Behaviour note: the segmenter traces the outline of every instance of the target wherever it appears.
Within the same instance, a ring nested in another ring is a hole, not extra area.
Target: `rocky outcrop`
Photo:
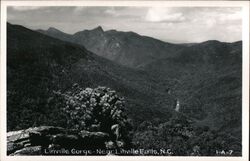
[[[99,149],[105,150],[117,147],[118,143],[112,140],[108,133],[100,132],[90,132],[85,130],[78,132],[74,130],[61,128],[62,127],[44,126],[30,128],[29,129],[9,132],[7,134],[7,155],[15,156],[18,155],[75,155],[73,152],[77,150],[80,151],[84,150],[88,150],[88,154],[82,152],[82,155],[97,155],[96,150]],[[119,148],[121,143],[119,142]]]

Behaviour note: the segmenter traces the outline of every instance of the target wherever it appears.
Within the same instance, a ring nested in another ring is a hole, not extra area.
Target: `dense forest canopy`
[[[171,155],[188,156],[241,155],[241,101],[242,77],[241,73],[242,63],[242,42],[228,43],[216,41],[210,41],[189,45],[167,43],[148,37],[143,37],[135,33],[114,31],[103,33],[98,30],[90,30],[86,32],[78,33],[77,38],[64,36],[43,31],[33,31],[21,26],[7,23],[7,130],[11,131],[44,125],[55,126],[82,131],[107,133],[112,138],[113,142],[120,141],[127,148],[164,149],[171,149]],[[103,34],[109,43],[102,44],[102,40],[97,36]],[[118,40],[120,44],[119,50],[113,48]],[[104,52],[104,55],[95,55],[95,52]],[[80,43],[75,44],[75,40],[85,40]],[[111,57],[110,52],[116,53],[116,57]],[[103,46],[96,51],[97,45]],[[222,150],[229,152],[224,154]],[[95,35],[89,37],[85,35]],[[233,153],[229,153],[232,149]]]

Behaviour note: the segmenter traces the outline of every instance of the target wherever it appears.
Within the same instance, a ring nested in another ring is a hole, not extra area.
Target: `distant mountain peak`
[[[93,31],[104,32],[103,28],[100,26],[98,26],[91,31]]]
[[[223,43],[217,40],[208,40],[201,43],[202,44],[214,44]]]
[[[50,32],[63,32],[53,27],[49,27],[47,31]]]

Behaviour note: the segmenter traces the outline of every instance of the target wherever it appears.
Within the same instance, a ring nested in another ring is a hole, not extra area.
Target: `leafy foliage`
[[[125,109],[124,98],[118,96],[115,91],[110,89],[106,87],[88,88],[84,89],[80,88],[76,83],[72,90],[65,93],[61,94],[65,100],[66,104],[63,108],[67,115],[68,126],[72,128],[72,127],[78,130],[99,131],[106,132],[112,135],[114,135],[112,131],[112,125],[119,125],[119,131],[122,135],[121,134],[120,138],[126,138],[129,128],[131,128],[129,121],[126,115]]]
[[[170,119],[170,121],[164,123],[158,124],[153,123],[155,122],[143,122],[137,129],[133,138],[133,142],[136,148],[161,149],[170,149],[175,156],[207,156],[226,155],[230,154],[222,154],[218,152],[224,151],[227,152],[232,151],[231,155],[237,156],[241,155],[241,144],[240,140],[234,137],[229,134],[212,130],[207,126],[195,126],[189,121],[185,115],[179,114]]]
[[[80,130],[84,129],[92,131],[100,130],[111,133],[110,127],[115,124],[120,124],[126,132],[128,120],[124,114],[124,100],[116,95],[120,94],[126,99],[126,109],[135,126],[133,143],[135,147],[150,148],[157,148],[164,147],[172,149],[176,155],[214,155],[216,150],[233,149],[236,156],[241,154],[241,80],[241,42],[232,43],[210,42],[195,44],[182,50],[175,54],[170,52],[171,57],[160,58],[145,66],[141,66],[136,69],[127,68],[92,54],[83,47],[55,39],[19,26],[8,24],[7,43],[7,121],[8,131],[26,128],[39,125],[70,126]],[[175,117],[172,102],[177,98],[180,102],[180,112],[186,115]],[[115,117],[110,117],[114,108],[121,112],[115,112]],[[82,88],[77,87],[70,89],[76,81]],[[53,91],[60,91],[60,95],[55,95]],[[194,119],[196,123],[190,123],[188,119]],[[143,51],[139,58],[143,62]],[[171,88],[170,95],[165,88]],[[116,90],[118,94],[110,89],[105,87],[109,87]],[[109,98],[114,103],[108,103]],[[123,136],[129,136],[125,131]],[[94,88],[98,86],[106,86],[104,87]]]

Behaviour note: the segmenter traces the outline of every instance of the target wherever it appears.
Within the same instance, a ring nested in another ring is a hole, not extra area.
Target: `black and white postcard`
[[[1,106],[1,160],[42,160],[46,159],[61,160],[176,160],[180,159],[193,160],[248,160],[249,143],[249,2],[244,1],[60,1],[1,1],[1,8]]]

